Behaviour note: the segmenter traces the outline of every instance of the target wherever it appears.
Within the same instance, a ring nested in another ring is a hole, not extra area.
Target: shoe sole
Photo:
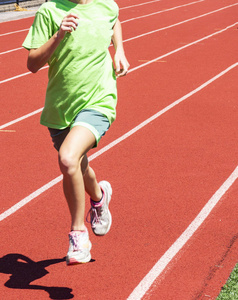
[[[91,261],[91,254],[90,254],[83,260],[78,260],[75,258],[69,258],[71,259],[66,258],[66,262],[67,266],[70,266],[80,264],[86,263],[90,261]]]
[[[67,266],[81,264],[86,263],[90,261],[91,261],[91,253],[89,252],[88,256],[83,259],[79,260],[76,260],[78,259],[74,257],[68,258],[66,255],[66,262]],[[89,240],[89,251],[91,250],[92,246],[91,242]]]

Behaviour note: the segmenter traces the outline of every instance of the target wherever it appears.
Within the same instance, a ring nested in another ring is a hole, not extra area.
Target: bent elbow
[[[35,64],[34,64],[27,62],[27,67],[30,72],[35,73],[38,71],[38,68],[36,68]]]
[[[36,56],[35,58],[35,50],[31,49],[28,56],[27,63],[27,67],[30,72],[35,73],[39,70],[38,64],[39,65],[37,58]]]

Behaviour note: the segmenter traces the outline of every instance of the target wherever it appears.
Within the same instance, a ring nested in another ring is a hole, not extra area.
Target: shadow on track
[[[0,273],[8,274],[12,274],[9,279],[4,285],[9,288],[17,289],[21,289],[42,290],[46,291],[51,299],[71,299],[75,296],[72,293],[72,289],[65,287],[50,287],[38,285],[33,285],[29,283],[35,280],[43,277],[49,273],[45,268],[50,265],[58,263],[65,261],[65,258],[44,260],[36,262],[25,256],[20,254],[12,253],[13,254],[8,254],[0,258]]]

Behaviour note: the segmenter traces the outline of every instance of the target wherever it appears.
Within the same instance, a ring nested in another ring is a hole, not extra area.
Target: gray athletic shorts
[[[96,147],[102,136],[104,136],[106,132],[109,128],[110,124],[108,120],[104,115],[97,111],[89,109],[85,109],[81,111],[80,111],[74,120],[70,127],[68,127],[64,129],[58,129],[48,128],[55,148],[59,151],[60,147],[71,128],[72,128],[79,125],[87,128],[94,134],[96,141],[94,148],[95,147]]]

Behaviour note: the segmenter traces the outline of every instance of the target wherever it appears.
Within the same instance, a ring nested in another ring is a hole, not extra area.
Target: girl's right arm
[[[63,39],[66,33],[67,32],[71,32],[76,29],[78,24],[77,19],[79,19],[79,17],[75,14],[70,13],[72,14],[67,15],[62,21],[58,32],[57,32],[44,44],[40,47],[36,49],[30,49],[28,56],[27,64],[27,68],[33,73],[35,73],[48,62],[50,58],[60,43]]]

